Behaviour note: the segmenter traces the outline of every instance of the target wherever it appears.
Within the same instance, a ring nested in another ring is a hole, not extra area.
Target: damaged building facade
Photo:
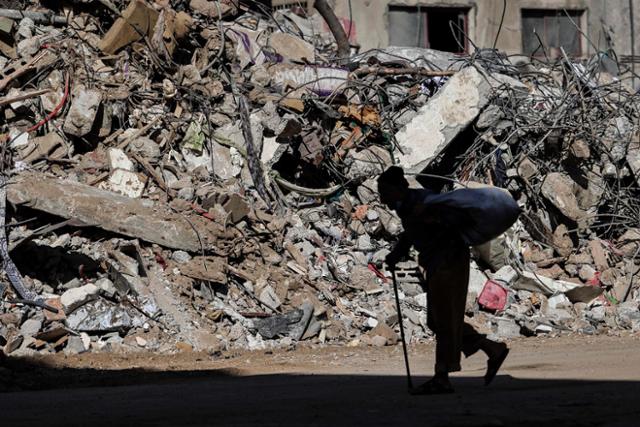
[[[470,52],[472,44],[479,47],[492,47],[502,22],[502,28],[495,47],[509,54],[545,55],[539,47],[542,40],[552,57],[558,54],[553,48],[565,47],[566,53],[575,57],[585,57],[592,54],[597,50],[605,51],[612,49],[616,51],[621,62],[631,62],[638,51],[632,32],[640,27],[640,4],[627,0],[507,0],[503,21],[503,0],[368,0],[362,1],[336,0],[336,9],[345,27],[351,34],[351,41],[363,50],[393,46],[409,46],[429,48],[452,52]]]

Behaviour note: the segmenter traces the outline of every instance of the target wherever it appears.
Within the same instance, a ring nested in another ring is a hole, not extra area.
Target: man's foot
[[[487,370],[484,379],[485,386],[487,386],[492,382],[509,353],[508,347],[503,343],[493,343],[491,346],[491,350],[487,353],[489,357],[487,364]]]
[[[445,394],[449,394],[454,393],[454,389],[448,379],[439,379],[435,377],[421,385],[408,391],[412,395],[426,395]]]

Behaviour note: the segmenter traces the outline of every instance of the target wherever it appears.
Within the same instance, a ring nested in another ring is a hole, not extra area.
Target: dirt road
[[[524,340],[511,343],[512,352],[496,382],[489,389],[482,386],[485,359],[477,355],[464,362],[464,372],[455,375],[456,395],[417,397],[407,396],[400,348],[336,348],[304,349],[271,353],[256,352],[214,359],[207,355],[190,353],[167,357],[145,354],[117,356],[91,354],[68,358],[58,356],[27,361],[10,360],[0,372],[0,390],[12,390],[0,395],[0,425],[5,426],[39,425],[90,426],[125,425],[148,426],[209,425],[226,426],[340,426],[344,425],[389,426],[418,425],[441,426],[640,426],[640,337],[627,335],[620,337],[588,337]],[[424,380],[433,362],[431,345],[423,345],[411,349],[412,366],[419,380]]]

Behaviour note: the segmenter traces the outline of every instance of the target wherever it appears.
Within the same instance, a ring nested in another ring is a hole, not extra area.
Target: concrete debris
[[[110,175],[107,182],[100,186],[100,188],[131,198],[137,198],[141,197],[144,191],[147,181],[146,177],[125,169],[115,169]]]
[[[437,93],[427,104],[420,109],[417,116],[395,135],[403,152],[398,156],[399,164],[404,168],[411,171],[419,172],[426,168],[434,158],[447,148],[450,142],[476,118],[489,101],[491,88],[482,72],[472,66],[455,74]]]
[[[580,208],[576,197],[574,188],[575,184],[568,176],[560,173],[551,173],[546,176],[541,188],[542,195],[551,203],[563,214],[568,218],[576,222],[586,214]]]
[[[62,294],[60,300],[64,310],[67,315],[88,302],[97,298],[100,291],[100,288],[93,284],[88,284],[77,288],[70,289]]]
[[[86,136],[91,130],[97,115],[99,106],[102,100],[102,92],[94,89],[88,89],[81,85],[74,88],[71,106],[65,120],[63,128],[65,133],[78,137]]]
[[[132,313],[128,310],[103,300],[98,300],[85,305],[75,311],[67,317],[66,324],[71,330],[90,333],[101,333],[118,331],[125,332],[134,327],[142,327],[144,320],[139,313]]]
[[[117,3],[120,13],[112,19],[87,7],[73,9],[73,32],[61,31],[68,18],[44,13],[48,5],[24,0],[24,20],[0,20],[0,58],[3,119],[0,137],[7,147],[0,170],[7,183],[6,198],[14,208],[6,210],[7,250],[36,301],[0,305],[0,339],[6,354],[102,351],[204,351],[267,350],[298,345],[397,345],[398,319],[388,278],[370,266],[381,266],[403,227],[399,217],[379,201],[376,177],[393,163],[411,172],[410,185],[440,192],[462,187],[494,186],[514,196],[523,212],[521,220],[501,236],[474,249],[466,309],[472,320],[499,339],[570,332],[596,335],[618,328],[640,331],[640,193],[640,133],[637,127],[639,94],[627,90],[619,75],[600,87],[598,60],[579,67],[568,58],[522,64],[500,52],[478,49],[466,57],[422,48],[390,47],[336,59],[335,40],[318,14],[300,15],[296,8],[270,11],[266,3],[198,0],[172,2],[132,0]],[[397,266],[407,334],[412,342],[430,340],[422,272],[413,258]],[[480,297],[484,289],[500,291],[499,308]],[[18,286],[1,295],[9,300],[25,290]]]

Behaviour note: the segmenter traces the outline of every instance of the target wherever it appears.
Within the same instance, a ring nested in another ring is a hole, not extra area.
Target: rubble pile
[[[398,321],[388,276],[378,271],[402,226],[397,216],[378,201],[375,177],[392,164],[399,164],[415,177],[413,184],[441,190],[464,186],[493,185],[509,191],[524,209],[522,219],[504,237],[475,249],[467,311],[479,328],[500,338],[564,331],[596,333],[619,328],[640,330],[638,179],[639,175],[638,97],[623,80],[601,71],[600,61],[528,62],[481,50],[469,57],[416,48],[391,48],[337,57],[334,38],[319,14],[298,7],[275,11],[256,1],[79,1],[51,7],[33,1],[21,10],[0,9],[0,53],[3,157],[0,196],[5,234],[0,240],[5,275],[1,286],[0,343],[5,353],[155,350],[161,352],[197,350],[264,349],[300,342],[390,346],[398,341]],[[426,298],[416,263],[408,260],[397,273],[408,335],[414,343],[432,336],[426,325]]]

